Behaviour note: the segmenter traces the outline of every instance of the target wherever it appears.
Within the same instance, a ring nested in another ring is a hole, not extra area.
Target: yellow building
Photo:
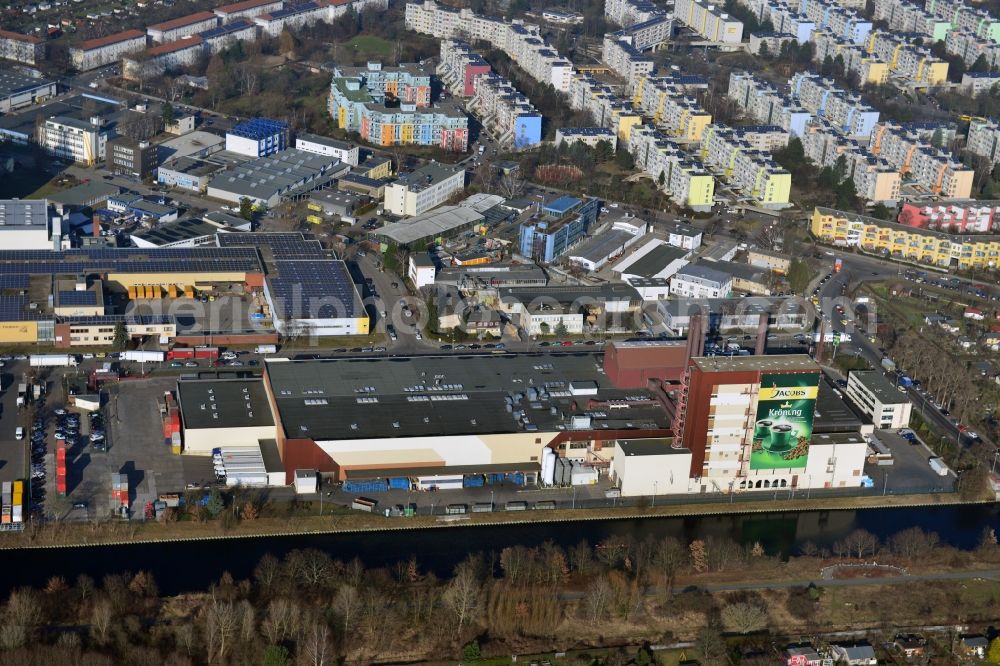
[[[941,267],[976,268],[991,268],[1000,265],[1000,235],[951,234],[917,227],[913,227],[862,215],[826,208],[817,207],[812,215],[810,229],[814,236],[824,242],[843,247],[856,247],[868,253],[885,255],[891,258]]]

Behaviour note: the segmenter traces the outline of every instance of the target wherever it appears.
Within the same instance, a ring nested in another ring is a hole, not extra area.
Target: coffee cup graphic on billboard
[[[819,373],[803,373],[799,374],[764,374],[761,378],[750,462],[750,470],[805,468],[812,431],[819,379]]]

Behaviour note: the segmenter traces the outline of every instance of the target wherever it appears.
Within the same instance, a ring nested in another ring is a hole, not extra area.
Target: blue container
[[[490,485],[503,483],[505,476],[503,473],[492,473],[487,476],[487,481]]]
[[[513,473],[508,473],[506,476],[505,481],[514,485],[519,486],[523,486],[525,482],[524,474],[520,472]]]
[[[410,482],[408,478],[404,477],[397,477],[388,479],[388,485],[390,489],[410,490]]]
[[[484,486],[484,477],[481,475],[475,475],[471,476],[465,476],[463,479],[463,487],[470,488],[476,487],[480,487]]]
[[[358,481],[345,481],[343,488],[344,492],[353,493],[370,493],[385,492],[388,486],[386,480],[360,480]]]

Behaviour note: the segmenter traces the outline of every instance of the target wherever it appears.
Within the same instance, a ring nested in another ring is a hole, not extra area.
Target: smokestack
[[[99,215],[95,214],[92,217],[92,230],[94,238],[100,238],[101,233],[100,220]]]
[[[696,316],[697,326],[697,334],[695,335],[692,348],[695,356],[700,357],[704,355],[705,329],[705,324],[703,314],[699,314]]]
[[[768,327],[768,312],[763,312],[760,316],[758,327],[755,351],[755,355],[764,355],[766,346],[766,339]]]

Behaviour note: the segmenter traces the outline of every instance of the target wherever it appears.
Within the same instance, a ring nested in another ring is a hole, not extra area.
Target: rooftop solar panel
[[[93,291],[58,291],[58,302],[60,306],[97,306],[97,293]]]
[[[344,262],[331,260],[316,261],[310,260],[283,260],[274,262],[277,275],[270,279],[271,289],[275,304],[283,313],[286,318],[309,318],[322,319],[356,317],[364,316],[364,309]]]

